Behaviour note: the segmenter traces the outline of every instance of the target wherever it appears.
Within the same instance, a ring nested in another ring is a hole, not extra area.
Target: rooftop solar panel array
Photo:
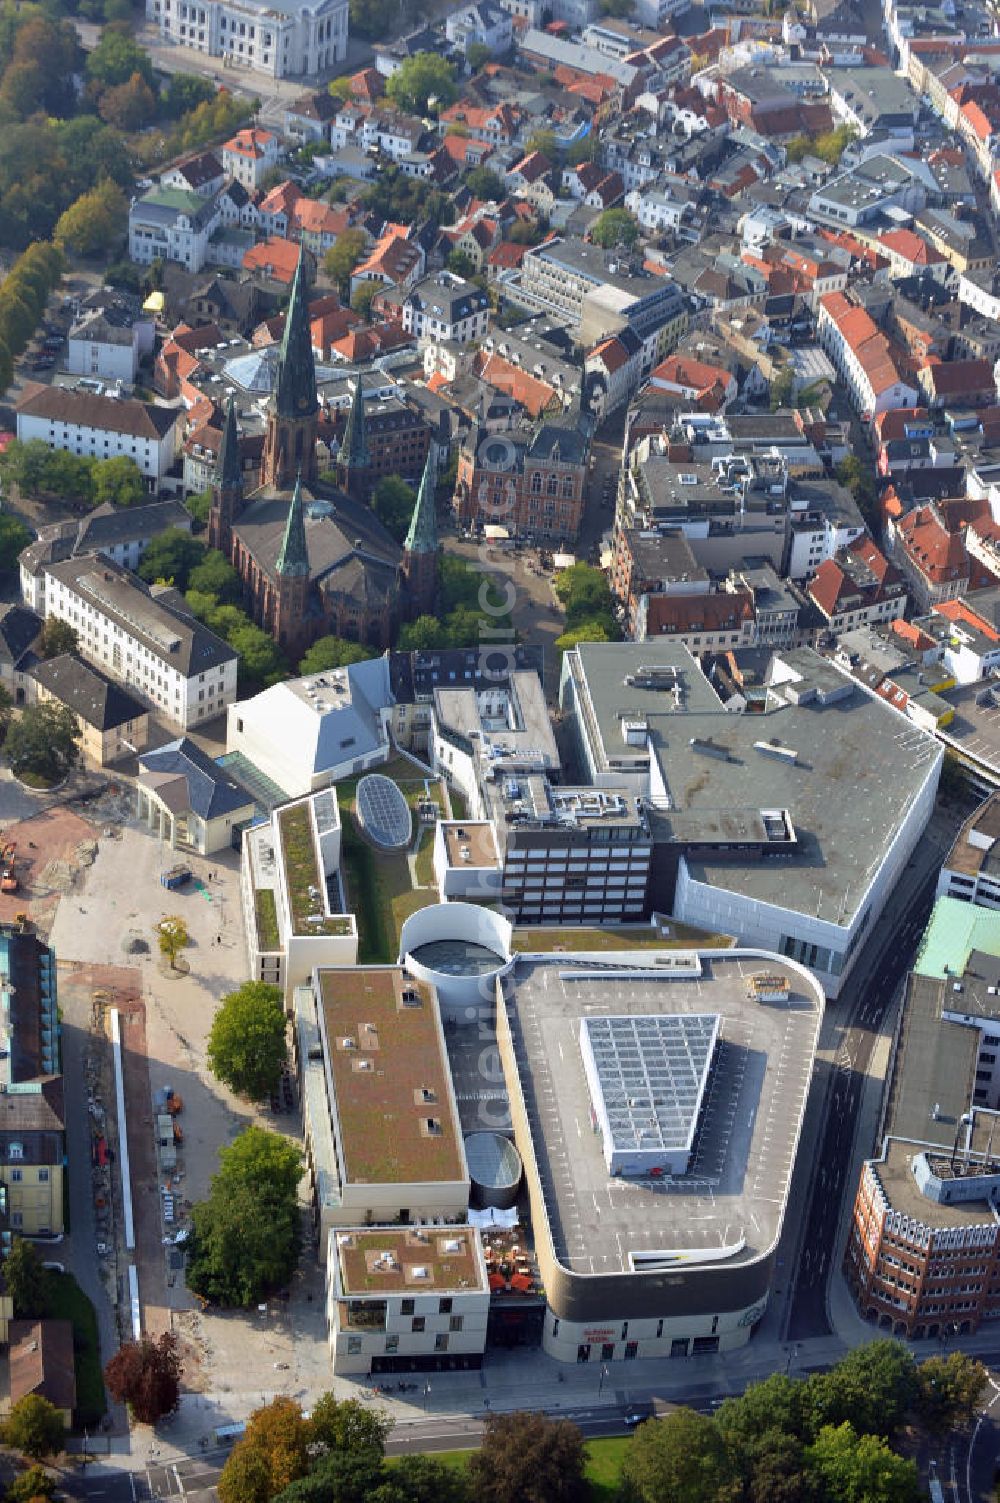
[[[581,1023],[581,1046],[590,1087],[595,1124],[603,1133],[605,1153],[610,1173],[684,1173],[720,1027],[718,1014],[585,1017]]]

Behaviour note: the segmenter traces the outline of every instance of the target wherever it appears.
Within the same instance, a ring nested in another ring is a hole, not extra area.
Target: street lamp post
[[[425,1413],[427,1410],[429,1396],[431,1392],[431,1384],[429,1380],[425,1381],[423,1393],[424,1395],[424,1403]]]
[[[606,1364],[602,1364],[600,1369],[599,1392],[599,1396],[602,1394],[604,1381],[609,1374],[609,1370]]]

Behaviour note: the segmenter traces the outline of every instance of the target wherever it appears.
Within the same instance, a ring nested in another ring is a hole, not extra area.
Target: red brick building
[[[577,537],[582,518],[592,422],[588,414],[577,412],[542,421],[530,436],[520,432],[486,433],[479,422],[474,423],[460,449],[454,503],[456,518],[463,527],[479,529],[488,525],[502,526],[513,534],[560,543],[572,542]]]

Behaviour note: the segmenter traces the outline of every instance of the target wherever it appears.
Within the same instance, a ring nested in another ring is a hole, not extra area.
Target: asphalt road
[[[850,1168],[859,1107],[873,1048],[895,993],[910,966],[932,906],[938,873],[936,865],[919,889],[898,929],[887,932],[883,924],[872,935],[836,1006],[849,1021],[829,1077],[820,1147],[815,1159],[787,1323],[787,1339],[793,1342],[832,1334],[826,1306],[826,1293],[844,1196],[854,1190],[843,1181]]]

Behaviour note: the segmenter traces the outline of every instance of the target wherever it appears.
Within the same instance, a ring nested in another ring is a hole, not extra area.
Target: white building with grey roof
[[[564,654],[560,698],[571,717],[581,758],[592,783],[637,794],[654,842],[648,906],[710,931],[724,933],[808,965],[835,997],[925,828],[934,804],[943,753],[939,743],[900,712],[807,648],[775,651],[759,692],[725,704],[685,646],[651,640],[640,644],[584,644]]]
[[[227,752],[240,754],[289,797],[302,797],[350,776],[355,776],[386,762],[390,752],[389,723],[392,700],[388,660],[385,656],[283,682],[228,708]]]
[[[45,615],[64,621],[77,631],[79,654],[140,696],[164,723],[185,730],[200,725],[223,713],[237,695],[237,656],[230,646],[192,616],[175,591],[149,586],[102,554],[73,558],[46,566]]]
[[[119,400],[66,387],[28,384],[16,405],[17,438],[24,443],[39,439],[50,448],[101,459],[129,457],[155,489],[172,467],[177,453],[180,410],[152,405],[136,400]]]

